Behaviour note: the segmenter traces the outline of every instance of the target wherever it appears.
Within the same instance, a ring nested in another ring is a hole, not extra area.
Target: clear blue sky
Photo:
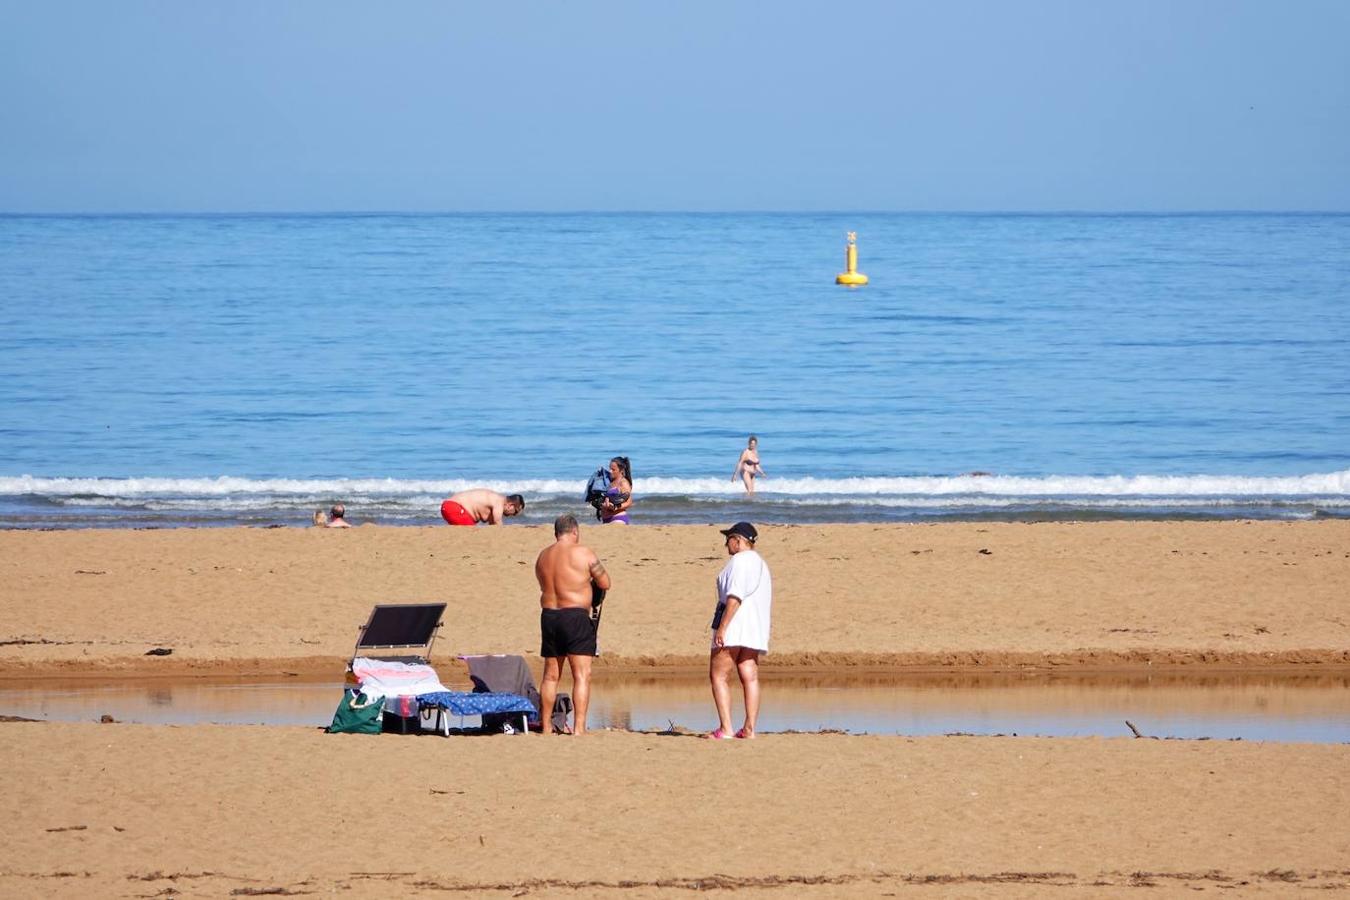
[[[734,0],[373,3],[366,0],[236,0],[232,2],[0,0],[0,211],[661,210],[1350,210],[1350,2],[1343,0],[1122,0],[747,2]]]

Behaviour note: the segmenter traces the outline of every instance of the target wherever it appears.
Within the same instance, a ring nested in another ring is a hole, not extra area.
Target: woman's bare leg
[[[737,648],[736,665],[744,694],[745,716],[745,724],[742,730],[742,735],[747,738],[754,738],[760,703],[760,687],[758,679],[758,659],[760,651],[747,648]]]
[[[712,693],[719,720],[719,730],[728,735],[732,732],[731,715],[731,697],[729,683],[729,677],[735,665],[734,649],[722,647],[711,651],[709,673]]]

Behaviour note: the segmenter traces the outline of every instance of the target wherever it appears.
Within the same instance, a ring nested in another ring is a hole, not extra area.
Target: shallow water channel
[[[948,734],[1071,736],[1131,736],[1127,720],[1148,736],[1300,742],[1350,743],[1350,671],[1331,674],[960,674],[794,675],[764,674],[760,732],[836,730],[857,733],[921,736]],[[212,678],[91,680],[81,679],[0,680],[0,715],[51,721],[96,721],[106,714],[121,722],[171,724],[207,723],[323,726],[329,722],[343,689],[340,680],[239,681]],[[675,726],[702,732],[716,725],[706,680],[687,677],[599,673],[594,681],[590,726],[660,731]],[[454,727],[476,727],[476,717],[464,717]],[[739,725],[739,689],[732,678]]]

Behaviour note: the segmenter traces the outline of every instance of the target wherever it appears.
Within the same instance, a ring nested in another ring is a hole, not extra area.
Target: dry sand
[[[898,896],[1282,896],[1350,891],[1350,746],[1200,741],[767,735],[754,742],[710,742],[683,735],[604,732],[578,738],[331,736],[307,728],[0,723],[7,840],[0,851],[0,897],[339,895],[343,896],[680,897],[707,890],[759,897]],[[759,543],[775,575],[774,651],[765,664],[802,674],[849,666],[916,666],[977,671],[1001,666],[1338,669],[1350,662],[1350,521],[769,527]],[[394,529],[369,526],[345,531],[278,529],[0,533],[0,677],[339,671],[373,602],[445,601],[449,606],[433,663],[463,652],[535,652],[533,557],[551,535],[539,527]],[[722,539],[712,527],[584,528],[616,579],[602,629],[608,667],[702,666]]]
[[[586,738],[332,736],[310,729],[255,727],[1,724],[7,838],[0,852],[0,896],[224,896],[243,891],[371,897],[425,896],[684,897],[708,887],[752,897],[905,896],[1148,896],[1193,894],[1286,896],[1313,888],[1350,891],[1350,753],[1342,746],[1132,740],[766,735],[753,742],[713,742],[682,736],[601,731]]]
[[[766,526],[759,545],[775,576],[772,666],[1107,666],[1125,664],[1350,665],[1350,520],[1300,522]],[[531,567],[538,550],[553,538],[549,528],[364,528],[346,529],[222,529],[147,531],[0,532],[0,674],[125,670],[331,671],[345,662],[373,603],[444,601],[448,606],[435,657],[474,652],[537,653],[537,592]],[[721,537],[712,526],[582,527],[615,579],[601,625],[605,664],[613,666],[704,666],[715,576],[725,560]],[[144,657],[154,647],[174,650],[169,657]]]

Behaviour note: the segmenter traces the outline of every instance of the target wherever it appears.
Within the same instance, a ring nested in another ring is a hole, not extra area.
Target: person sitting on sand
[[[328,523],[328,518],[326,513],[323,510],[319,509],[314,511],[312,519],[314,527],[325,527]]]
[[[704,737],[712,739],[754,738],[760,702],[760,689],[758,681],[758,657],[768,650],[772,599],[772,582],[768,566],[755,549],[757,531],[751,523],[742,521],[721,532],[725,537],[726,550],[731,557],[717,578],[718,602],[712,624],[713,631],[709,673],[712,692],[719,720],[718,728]],[[729,677],[733,667],[738,673],[744,696],[745,722],[740,731],[732,732]]]
[[[329,528],[348,528],[352,527],[349,522],[345,519],[345,506],[340,503],[332,505],[329,516],[329,520],[325,526]]]
[[[525,508],[525,501],[521,494],[504,495],[487,489],[480,488],[458,492],[444,501],[441,506],[441,515],[449,525],[470,526],[483,522],[493,525],[503,525],[505,517],[517,515]]]
[[[758,444],[757,437],[753,434],[749,436],[746,449],[742,451],[735,470],[731,478],[733,482],[740,476],[745,486],[747,495],[753,497],[755,493],[755,478],[766,476],[761,467],[757,448]]]

